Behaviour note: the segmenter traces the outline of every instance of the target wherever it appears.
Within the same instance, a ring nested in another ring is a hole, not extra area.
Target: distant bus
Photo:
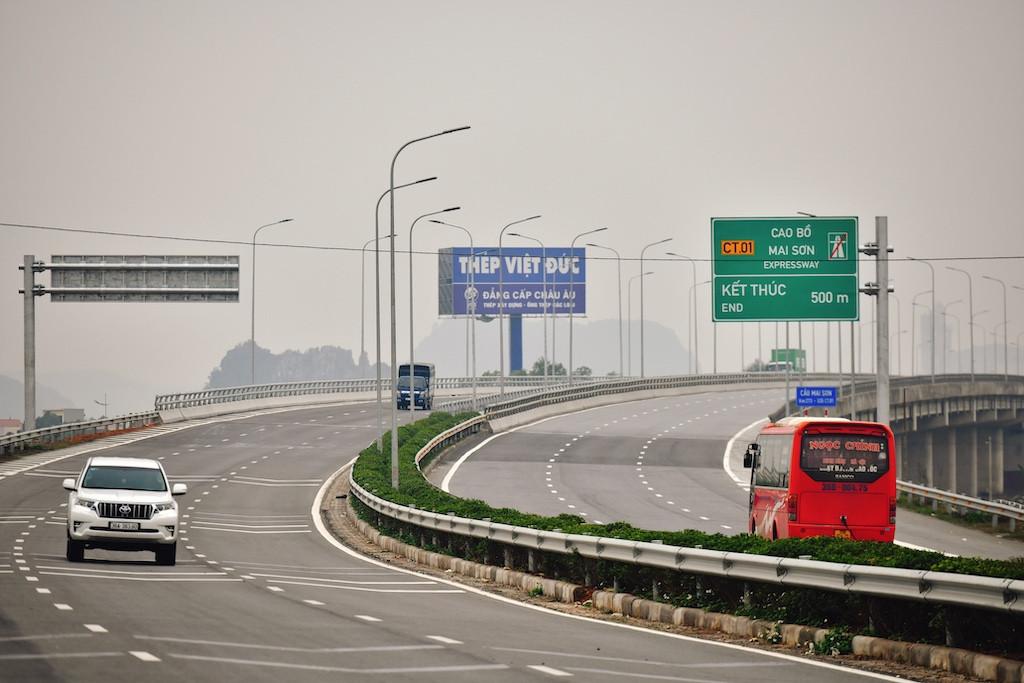
[[[744,466],[751,469],[748,526],[750,532],[773,540],[788,537],[831,536],[860,540],[893,542],[895,533],[896,497],[895,446],[893,434],[887,425],[869,422],[855,422],[840,418],[789,417],[764,426],[744,457]]]

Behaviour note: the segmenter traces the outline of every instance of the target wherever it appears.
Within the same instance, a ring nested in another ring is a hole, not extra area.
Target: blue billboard
[[[524,247],[504,247],[499,251],[497,247],[477,247],[471,251],[468,247],[458,247],[451,250],[451,312],[455,315],[498,315],[500,308],[506,314],[537,316],[546,314],[565,315],[571,313],[581,315],[586,313],[586,270],[585,249]]]

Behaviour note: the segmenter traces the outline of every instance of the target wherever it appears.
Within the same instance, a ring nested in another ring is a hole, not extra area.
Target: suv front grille
[[[138,504],[102,502],[98,504],[98,510],[99,516],[105,518],[128,519],[149,519],[152,515],[152,508],[150,504]]]

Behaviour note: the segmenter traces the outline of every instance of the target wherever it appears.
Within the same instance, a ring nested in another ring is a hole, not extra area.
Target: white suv
[[[178,528],[178,507],[172,496],[187,494],[187,485],[179,483],[170,488],[162,465],[156,460],[112,457],[94,457],[89,459],[78,479],[65,479],[62,486],[70,492],[67,511],[67,560],[71,562],[83,561],[86,547],[113,550],[154,550],[158,565],[175,565]]]

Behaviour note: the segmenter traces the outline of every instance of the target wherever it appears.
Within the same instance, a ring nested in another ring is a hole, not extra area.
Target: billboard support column
[[[878,287],[876,332],[877,336],[876,367],[877,372],[876,401],[876,421],[885,424],[889,423],[890,401],[889,353],[888,256],[889,252],[887,222],[887,216],[876,216],[876,241],[878,248],[876,259],[876,280]],[[934,370],[934,335],[932,340],[933,354],[933,372]],[[931,324],[934,332],[934,319]],[[931,314],[934,318],[934,308]]]
[[[521,314],[509,314],[510,360],[510,373],[523,370],[523,319]]]

